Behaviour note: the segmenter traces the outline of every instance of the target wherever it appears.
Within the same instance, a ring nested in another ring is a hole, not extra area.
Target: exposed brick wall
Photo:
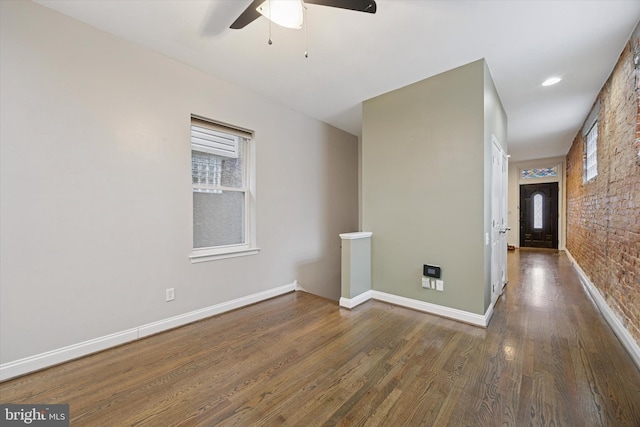
[[[584,138],[580,130],[567,156],[567,248],[581,267],[634,338],[640,345],[640,166],[638,162],[638,140],[640,136],[640,75],[634,66],[633,52],[638,40],[634,38],[625,48],[611,75],[598,96],[600,103],[597,154],[598,177],[587,183],[583,183]]]
[[[638,96],[637,112],[636,133],[636,162],[640,167],[640,36],[635,37],[636,34],[640,33],[640,24],[634,33],[635,43],[634,56],[634,63],[636,66],[636,88]]]

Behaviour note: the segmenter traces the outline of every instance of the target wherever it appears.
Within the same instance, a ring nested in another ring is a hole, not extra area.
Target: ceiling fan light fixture
[[[259,13],[276,24],[287,28],[296,29],[301,29],[303,25],[303,4],[302,0],[266,0],[256,8]]]
[[[551,86],[556,84],[560,82],[563,79],[560,77],[555,76],[547,79],[542,83],[542,86]]]

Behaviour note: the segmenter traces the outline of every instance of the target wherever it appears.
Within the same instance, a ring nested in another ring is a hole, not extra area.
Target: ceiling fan
[[[254,0],[240,15],[230,26],[231,29],[239,29],[243,28],[261,16],[264,16],[274,23],[289,28],[302,28],[303,20],[303,10],[306,4],[312,4],[375,14],[377,8],[375,0]]]

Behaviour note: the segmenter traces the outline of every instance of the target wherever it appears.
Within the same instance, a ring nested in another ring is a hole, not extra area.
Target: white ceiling
[[[304,59],[305,31],[272,26],[273,45],[267,45],[269,27],[266,18],[260,18],[240,31],[228,27],[252,0],[39,0],[38,3],[235,83],[282,104],[356,135],[361,134],[361,103],[365,100],[481,58],[486,58],[509,119],[509,151],[512,161],[565,155],[599,91],[609,75],[640,17],[640,0],[497,0],[377,0],[377,14],[369,14],[308,4],[308,58]],[[555,86],[541,87],[542,81],[554,74],[564,79]]]

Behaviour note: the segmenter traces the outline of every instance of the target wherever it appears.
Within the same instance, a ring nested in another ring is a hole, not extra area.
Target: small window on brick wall
[[[585,168],[586,172],[585,176],[585,180],[589,181],[597,176],[597,149],[598,127],[598,123],[597,120],[588,133],[587,132],[586,139]]]
[[[596,177],[598,173],[597,168],[598,122],[599,104],[596,104],[589,115],[583,128],[583,132],[585,140],[584,167],[584,177],[583,181],[586,182],[590,181]]]

